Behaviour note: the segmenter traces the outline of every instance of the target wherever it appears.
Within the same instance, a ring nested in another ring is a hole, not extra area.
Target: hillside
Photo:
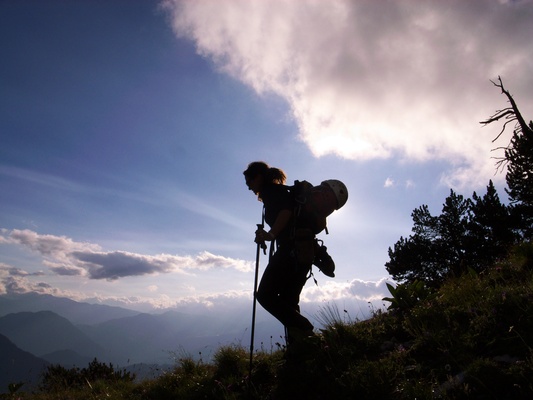
[[[66,319],[50,311],[40,311],[35,313],[29,312],[25,312],[10,314],[0,318],[0,333],[6,336],[19,347],[35,355],[40,356],[60,350],[72,350],[83,356],[92,357],[102,357],[105,353],[104,349],[90,339],[70,322]]]
[[[0,393],[4,391],[8,385],[20,382],[24,382],[24,390],[33,387],[40,381],[41,375],[48,363],[44,360],[18,348],[13,342],[3,335],[0,335],[0,365]]]
[[[252,374],[250,380],[248,349],[238,345],[219,347],[211,364],[185,356],[178,361],[174,369],[155,379],[134,384],[129,377],[119,373],[112,379],[88,379],[91,384],[77,387],[56,385],[48,391],[34,394],[21,394],[21,399],[72,398],[143,399],[291,399],[295,398],[316,399],[526,399],[533,398],[533,249],[528,245],[525,252],[518,253],[483,274],[470,273],[447,280],[439,290],[432,291],[419,285],[398,286],[390,303],[392,308],[388,312],[376,311],[371,319],[363,321],[346,321],[345,315],[335,308],[325,309],[321,316],[326,328],[320,335],[287,352],[284,348],[260,349],[254,353]]]

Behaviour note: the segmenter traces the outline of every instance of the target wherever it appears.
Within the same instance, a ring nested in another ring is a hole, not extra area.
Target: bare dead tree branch
[[[504,88],[503,83],[500,76],[498,77],[499,83],[500,84],[496,86],[501,88],[503,95],[504,93],[507,97],[512,106],[512,109],[520,125],[523,134],[527,134],[531,131],[521,114],[513,98],[510,93],[506,90]]]
[[[504,157],[499,157],[494,159],[497,159],[496,164],[495,162],[496,167],[495,176],[499,171],[500,173],[504,171],[507,164],[508,164],[508,160]]]
[[[500,138],[506,129],[509,123],[515,122],[514,134],[521,132],[525,135],[533,134],[521,114],[511,94],[504,87],[501,77],[498,75],[498,82],[491,81],[496,87],[500,88],[502,93],[506,96],[511,105],[511,107],[496,111],[491,117],[484,121],[480,122],[484,126],[496,121],[498,121],[503,118],[506,120],[501,130],[494,140],[492,140],[493,143]]]
[[[491,80],[491,83],[495,86],[501,89],[501,93],[506,96],[511,106],[498,110],[486,120],[479,122],[484,126],[501,120],[505,121],[499,133],[492,141],[492,143],[496,142],[508,128],[508,124],[514,124],[512,138],[521,133],[525,135],[533,135],[533,131],[529,128],[518,109],[517,105],[509,91],[505,89],[503,82],[499,75],[497,82]],[[509,162],[507,155],[503,157],[492,157],[496,160],[496,172],[503,171]],[[512,147],[513,139],[511,138],[508,145],[494,148],[491,151],[503,150],[505,152],[509,151]]]

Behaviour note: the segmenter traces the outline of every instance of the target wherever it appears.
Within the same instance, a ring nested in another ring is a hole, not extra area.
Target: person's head
[[[243,172],[248,189],[257,194],[259,194],[264,184],[284,184],[286,180],[286,174],[280,169],[271,167],[266,163],[262,161],[257,161],[249,164],[247,169]]]

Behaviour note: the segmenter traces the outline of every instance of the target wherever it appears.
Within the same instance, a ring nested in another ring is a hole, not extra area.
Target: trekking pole
[[[249,366],[249,378],[251,382],[253,359],[254,341],[255,329],[256,303],[257,292],[258,278],[259,265],[260,251],[262,248],[266,255],[266,251],[267,245],[263,242],[257,244],[256,255],[256,262],[254,283],[253,300],[252,322],[251,331],[250,355]],[[263,229],[264,225],[264,214],[263,216],[262,223],[257,225],[257,229]]]

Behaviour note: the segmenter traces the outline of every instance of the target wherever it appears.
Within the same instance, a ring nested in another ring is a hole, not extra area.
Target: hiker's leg
[[[298,299],[302,288],[305,283],[305,275],[302,283],[299,273],[297,274],[297,265],[294,259],[290,254],[290,249],[281,247],[272,257],[264,273],[258,288],[257,297],[258,302],[270,313],[284,325],[290,327],[296,327],[303,330],[312,330],[313,326],[309,321],[298,312]],[[286,289],[287,284],[291,285],[291,291]],[[287,297],[288,292],[292,293],[289,301]],[[281,296],[282,292],[286,295]]]
[[[283,318],[277,317],[280,313],[278,309],[281,307],[279,296],[280,289],[286,280],[290,278],[289,268],[293,267],[291,265],[287,265],[287,250],[281,247],[272,255],[260,281],[257,293],[257,301],[268,311],[283,323]]]
[[[313,331],[313,325],[304,317],[300,313],[299,301],[301,292],[307,280],[307,275],[311,266],[303,266],[299,265],[298,269],[291,279],[287,281],[285,285],[281,288],[279,297],[281,302],[294,311],[289,317],[290,318],[286,323],[286,327],[296,327],[305,331]]]
[[[314,335],[313,330],[313,326],[309,320],[300,314],[299,300],[301,292],[307,280],[307,275],[311,266],[300,266],[300,267],[295,277],[288,285],[284,286],[280,296],[283,302],[293,309],[296,313],[293,317],[288,321],[286,326],[287,342],[290,345],[304,338]],[[295,315],[299,315],[298,320],[293,318]],[[304,323],[303,318],[306,322]]]

